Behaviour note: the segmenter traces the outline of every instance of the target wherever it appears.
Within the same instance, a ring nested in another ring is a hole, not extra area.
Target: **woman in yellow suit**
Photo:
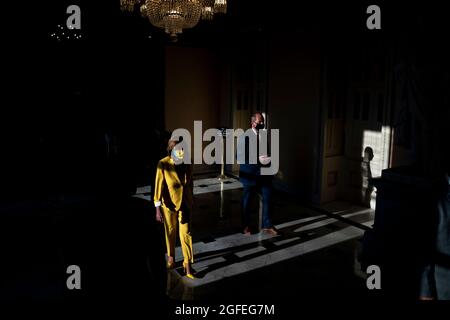
[[[182,149],[177,147],[177,141],[169,140],[167,150],[169,155],[158,162],[155,184],[154,201],[156,209],[156,220],[164,224],[167,252],[167,268],[174,268],[176,233],[178,227],[179,231],[180,241],[184,258],[183,265],[187,277],[194,279],[191,267],[191,263],[193,263],[193,255],[191,229],[191,214],[193,202],[193,191],[192,170],[191,165],[183,164],[184,152]]]

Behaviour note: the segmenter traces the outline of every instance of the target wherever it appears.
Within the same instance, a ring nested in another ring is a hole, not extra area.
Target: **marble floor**
[[[134,196],[110,194],[100,195],[79,194],[8,202],[1,207],[0,225],[9,227],[1,231],[5,238],[4,266],[8,276],[0,288],[0,299],[14,300],[27,299],[46,301],[91,301],[116,299],[141,300],[146,305],[165,299],[164,292],[175,301],[187,300],[244,303],[251,297],[257,303],[277,301],[301,297],[318,300],[337,297],[360,298],[368,295],[365,278],[358,261],[362,235],[373,223],[373,210],[339,202],[316,207],[299,203],[297,198],[274,190],[272,221],[283,234],[274,237],[259,233],[259,202],[256,196],[252,204],[252,235],[246,237],[241,231],[241,208],[242,186],[235,178],[219,181],[216,174],[195,176],[195,200],[192,222],[196,279],[192,280],[183,276],[181,263],[182,257],[178,242],[176,250],[176,268],[169,272],[165,271],[163,229],[155,220],[150,187],[139,188]],[[77,264],[82,270],[82,290],[75,292],[66,289],[67,266]]]
[[[183,259],[180,246],[176,247],[176,268],[168,273],[167,292],[172,299],[183,300],[221,299],[224,295],[262,297],[268,298],[267,288],[272,288],[269,294],[282,298],[284,294],[288,295],[287,284],[294,286],[306,295],[320,298],[344,292],[360,296],[366,292],[365,283],[365,275],[361,270],[357,257],[360,247],[360,240],[365,230],[369,229],[373,223],[374,210],[340,202],[332,203],[318,207],[306,206],[296,202],[296,199],[283,193],[274,192],[274,201],[273,222],[282,235],[274,236],[260,233],[258,224],[260,214],[258,199],[255,199],[253,217],[252,236],[245,235],[241,232],[240,203],[242,192],[242,185],[234,178],[219,180],[214,176],[197,177],[194,183],[195,205],[192,224],[195,261],[193,267],[196,272],[197,279],[193,280],[183,277],[181,263]],[[141,188],[135,196],[149,200],[150,189]]]

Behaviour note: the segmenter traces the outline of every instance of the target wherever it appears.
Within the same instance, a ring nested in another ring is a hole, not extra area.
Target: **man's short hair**
[[[254,112],[251,117],[251,120],[252,122],[256,120],[256,115],[259,114],[262,116],[263,116],[261,112],[257,111],[258,112]]]

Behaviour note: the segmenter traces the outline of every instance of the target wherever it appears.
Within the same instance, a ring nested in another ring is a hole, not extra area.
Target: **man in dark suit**
[[[264,117],[260,112],[256,112],[251,117],[251,130],[247,130],[246,134],[241,135],[238,140],[238,162],[240,165],[239,179],[244,186],[244,190],[242,202],[243,208],[243,214],[242,218],[244,234],[251,235],[250,224],[250,201],[252,194],[259,191],[262,196],[262,232],[268,233],[272,235],[278,235],[279,233],[272,224],[270,214],[272,186],[272,175],[261,175],[261,167],[269,165],[272,159],[262,149],[268,150],[261,141],[265,142],[261,134],[264,127]]]

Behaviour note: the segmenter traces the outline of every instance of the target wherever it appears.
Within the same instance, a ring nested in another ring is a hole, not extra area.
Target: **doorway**
[[[391,63],[389,54],[379,47],[368,47],[353,48],[352,53],[347,59],[341,56],[333,56],[326,59],[326,74],[324,82],[324,112],[323,158],[320,202],[324,203],[336,200],[342,200],[368,207],[374,208],[376,195],[369,183],[369,178],[381,176],[381,171],[389,167],[391,138],[392,134],[390,125],[390,91],[391,81],[389,72]]]

